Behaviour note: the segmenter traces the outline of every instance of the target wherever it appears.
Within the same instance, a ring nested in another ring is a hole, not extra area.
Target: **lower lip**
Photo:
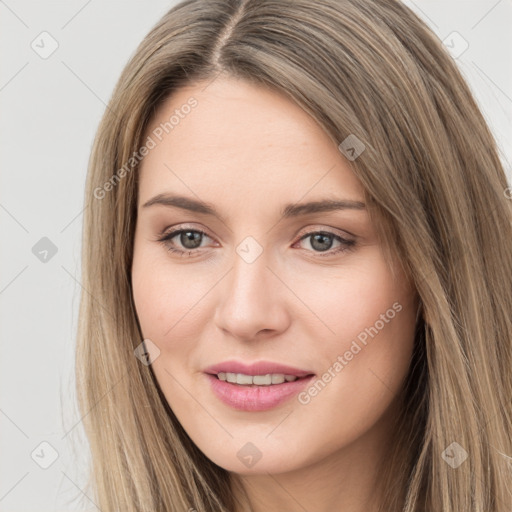
[[[220,380],[215,376],[207,373],[206,375],[210,382],[213,391],[218,398],[225,404],[238,410],[251,412],[268,410],[276,407],[298,393],[313,379],[314,375],[298,379],[292,382],[285,382],[281,384],[254,387],[235,384]]]

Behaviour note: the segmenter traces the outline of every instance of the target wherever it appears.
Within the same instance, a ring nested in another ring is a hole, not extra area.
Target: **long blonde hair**
[[[122,73],[100,125],[92,151],[86,184],[82,263],[82,283],[76,363],[79,404],[92,455],[91,487],[102,512],[163,511],[234,512],[233,476],[213,463],[194,445],[170,409],[149,366],[140,363],[132,351],[143,341],[132,299],[131,270],[136,213],[138,156],[150,118],[164,99],[181,86],[197,80],[214,80],[221,72],[280,90],[317,120],[336,146],[353,134],[366,146],[364,152],[350,164],[375,212],[386,253],[400,262],[414,281],[422,306],[411,367],[404,388],[396,441],[386,467],[383,511],[503,512],[512,510],[511,442],[512,356],[512,209],[507,181],[495,142],[460,72],[438,39],[413,12],[395,0],[185,0],[171,9],[144,39]],[[447,463],[447,449],[468,455],[459,468]]]

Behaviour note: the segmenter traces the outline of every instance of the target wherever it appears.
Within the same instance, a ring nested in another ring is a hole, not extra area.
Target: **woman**
[[[223,1],[188,0],[171,9],[145,38],[123,72],[98,131],[88,172],[83,247],[83,283],[77,356],[80,405],[93,456],[92,486],[102,511],[233,511],[292,510],[505,512],[511,509],[512,287],[512,221],[509,187],[491,134],[455,64],[434,35],[410,10],[394,0],[271,0]]]

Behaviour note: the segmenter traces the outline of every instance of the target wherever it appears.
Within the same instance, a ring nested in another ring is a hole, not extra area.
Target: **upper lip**
[[[208,367],[204,369],[204,373],[215,374],[222,372],[239,373],[247,375],[285,374],[300,377],[304,377],[309,375],[313,375],[313,372],[274,362],[266,361],[260,361],[248,364],[237,361],[225,361]]]

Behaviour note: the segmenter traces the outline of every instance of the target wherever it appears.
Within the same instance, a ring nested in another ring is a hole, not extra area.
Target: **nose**
[[[235,253],[233,267],[220,284],[218,305],[215,312],[215,322],[218,328],[240,341],[248,341],[272,337],[288,328],[290,321],[290,313],[286,304],[286,290],[283,284],[267,266],[268,262],[264,252],[254,261],[249,263]]]

